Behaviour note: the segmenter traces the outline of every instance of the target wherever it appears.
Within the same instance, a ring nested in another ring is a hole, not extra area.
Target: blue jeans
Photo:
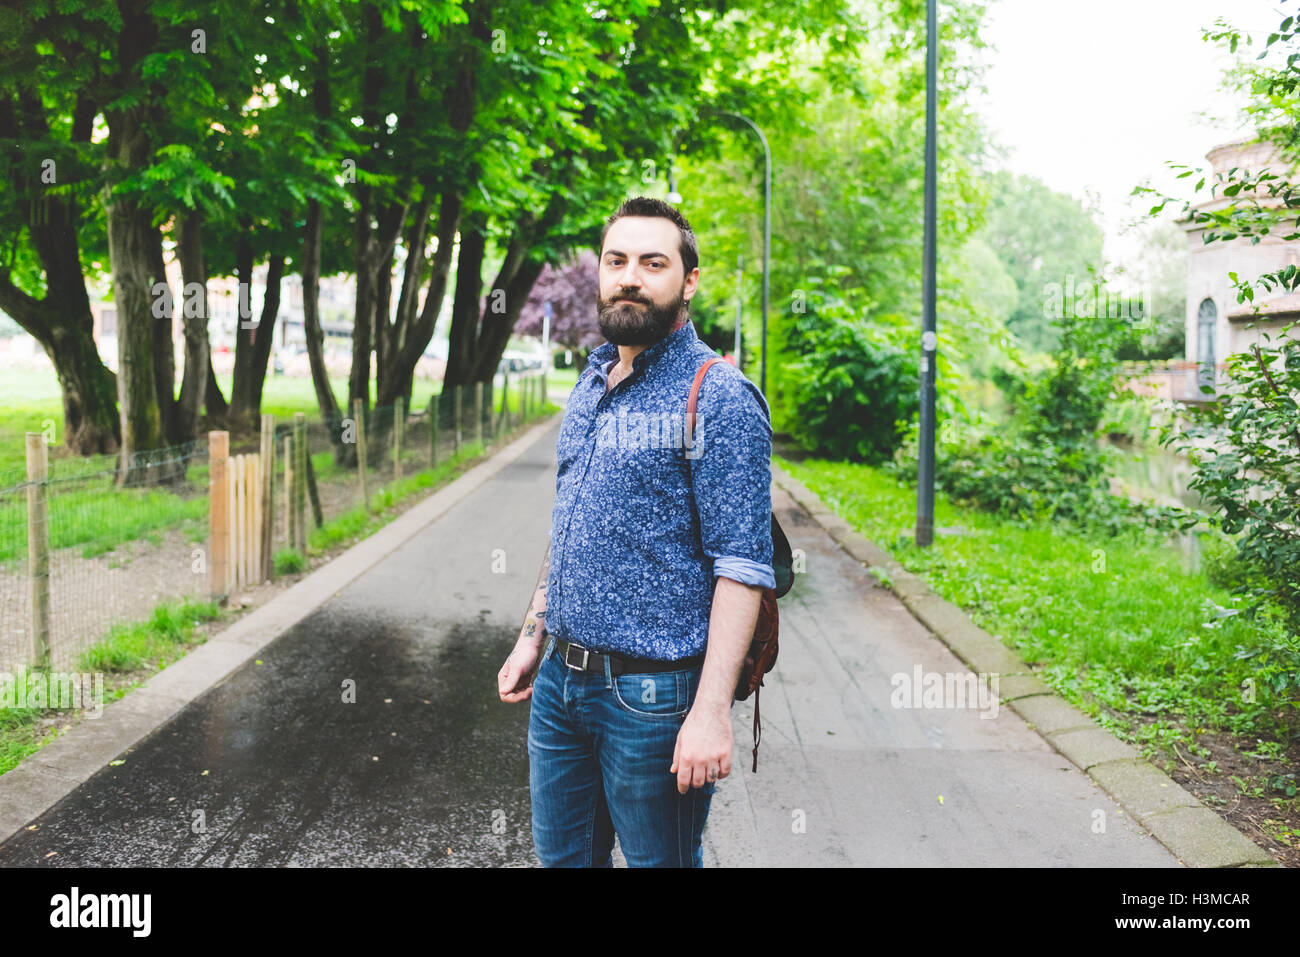
[[[702,867],[702,833],[716,783],[678,793],[676,774],[670,772],[678,733],[695,698],[702,666],[672,671],[611,676],[607,659],[604,673],[567,668],[549,636],[533,686],[528,737],[533,841],[542,866],[610,867],[615,832],[628,867]]]

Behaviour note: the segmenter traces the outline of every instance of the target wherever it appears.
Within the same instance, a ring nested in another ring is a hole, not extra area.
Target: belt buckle
[[[573,670],[581,670],[585,671],[587,666],[590,652],[588,649],[570,642],[566,646],[564,663],[569,668]],[[583,657],[581,665],[575,665],[570,662],[569,657],[569,652],[575,648],[580,648],[583,653]]]

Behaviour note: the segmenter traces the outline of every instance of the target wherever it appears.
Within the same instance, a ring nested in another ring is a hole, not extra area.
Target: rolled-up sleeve
[[[694,439],[687,453],[691,466],[693,492],[700,525],[700,539],[704,553],[713,560],[713,573],[747,585],[775,588],[771,529],[771,431],[768,407],[759,389],[732,366],[719,363],[706,373],[698,399]]]

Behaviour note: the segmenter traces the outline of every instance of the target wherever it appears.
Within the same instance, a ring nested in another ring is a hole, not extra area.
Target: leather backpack
[[[753,694],[755,701],[753,732],[754,739],[752,772],[756,772],[758,747],[761,736],[759,705],[759,693],[763,683],[763,676],[773,669],[778,653],[779,616],[776,599],[784,596],[793,585],[792,549],[773,512],[771,518],[771,533],[773,545],[773,565],[776,588],[762,588],[759,611],[750,645],[743,662],[734,696],[734,700],[743,701]],[[689,395],[686,417],[686,435],[688,443],[693,435],[699,389],[707,371],[714,363],[726,361],[716,356],[705,361],[698,370]]]

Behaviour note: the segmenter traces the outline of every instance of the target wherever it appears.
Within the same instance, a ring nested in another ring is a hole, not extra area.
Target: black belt
[[[670,661],[631,657],[612,652],[598,652],[557,637],[555,641],[555,651],[566,666],[576,670],[604,672],[606,657],[609,661],[611,675],[617,676],[626,673],[651,673],[680,670],[701,665],[704,659],[704,654]]]

